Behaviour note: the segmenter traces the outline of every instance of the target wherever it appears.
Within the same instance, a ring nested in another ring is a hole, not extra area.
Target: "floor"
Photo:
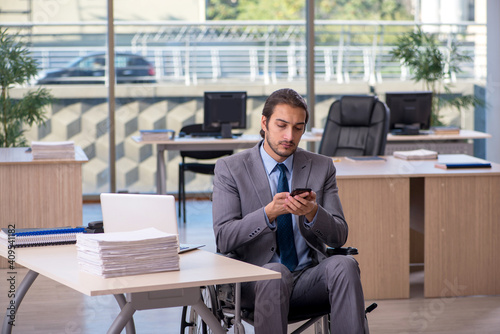
[[[377,300],[379,307],[368,316],[371,333],[395,333],[399,334],[410,333],[461,333],[465,334],[476,333],[500,333],[500,296],[485,296],[423,299],[423,271],[417,270],[411,274],[411,298],[400,300]],[[13,333],[105,333],[120,310],[112,296],[88,297],[83,295],[43,277],[38,277],[22,304],[17,316]],[[215,245],[211,223],[211,204],[209,200],[189,200],[187,210],[187,224],[180,223],[180,242],[206,243],[205,250],[215,252]],[[181,308],[168,309],[139,311],[134,316],[137,333],[180,333]],[[100,204],[84,204],[83,224],[101,219]],[[0,291],[5,291],[7,271],[0,268]],[[8,301],[7,293],[3,292],[0,295],[0,305],[7,305]],[[247,327],[247,333],[253,333],[252,327]],[[21,277],[26,271],[22,269],[18,271]],[[367,301],[368,305],[374,301]]]

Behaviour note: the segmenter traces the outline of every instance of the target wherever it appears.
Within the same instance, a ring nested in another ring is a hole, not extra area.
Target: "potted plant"
[[[445,53],[445,48],[441,46],[439,40],[435,34],[426,33],[419,28],[404,34],[397,39],[396,46],[391,52],[393,58],[398,60],[404,65],[408,67],[414,81],[423,83],[425,90],[432,91],[433,97],[431,120],[431,125],[436,126],[444,125],[441,120],[440,110],[446,106],[450,106],[456,109],[460,112],[462,109],[481,104],[479,100],[472,95],[453,95],[451,90],[452,86],[450,82],[451,74],[461,72],[460,64],[473,61],[470,56],[460,53],[457,42],[450,43]]]
[[[0,30],[0,138],[0,147],[7,147],[26,146],[26,141],[23,127],[25,124],[31,127],[33,124],[42,125],[46,119],[44,107],[52,102],[52,97],[49,91],[44,88],[39,88],[35,90],[29,91],[20,99],[12,99],[8,91],[15,86],[21,86],[30,82],[38,74],[38,65],[35,59],[31,57],[25,43],[16,40],[7,34],[7,30]]]

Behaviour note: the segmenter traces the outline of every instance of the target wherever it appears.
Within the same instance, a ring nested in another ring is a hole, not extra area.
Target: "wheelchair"
[[[224,330],[228,331],[232,328],[235,334],[245,334],[245,329],[241,321],[243,321],[253,326],[253,314],[252,310],[242,309],[240,314],[236,315],[235,295],[236,293],[235,284],[214,285],[200,287],[200,291],[202,300],[219,322]],[[291,332],[291,334],[300,334],[314,325],[314,334],[328,334],[330,327],[330,310],[314,310],[307,314],[294,314],[292,309],[289,314],[288,325],[303,322],[300,326]],[[183,334],[211,334],[212,331],[191,306],[183,306],[180,333]],[[327,252],[328,256],[337,255],[354,255],[358,254],[357,249],[352,247],[344,247],[335,249],[329,248]],[[371,313],[377,306],[376,302],[366,308],[365,314]]]

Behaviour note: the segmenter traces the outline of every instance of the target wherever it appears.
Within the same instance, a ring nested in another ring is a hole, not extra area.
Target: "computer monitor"
[[[246,109],[247,93],[242,91],[235,91],[233,92],[204,92],[204,117],[203,130],[216,132],[221,131],[221,138],[232,138],[232,129],[246,129]]]
[[[430,126],[432,103],[432,91],[422,91],[420,92],[386,92],[386,103],[390,111],[390,123],[389,128],[393,134],[402,134],[404,135],[419,134],[419,130],[428,130]]]

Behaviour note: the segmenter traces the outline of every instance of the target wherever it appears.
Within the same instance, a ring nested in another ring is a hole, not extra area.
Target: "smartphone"
[[[297,188],[293,190],[290,194],[292,197],[303,193],[306,192],[311,192],[311,188]]]

